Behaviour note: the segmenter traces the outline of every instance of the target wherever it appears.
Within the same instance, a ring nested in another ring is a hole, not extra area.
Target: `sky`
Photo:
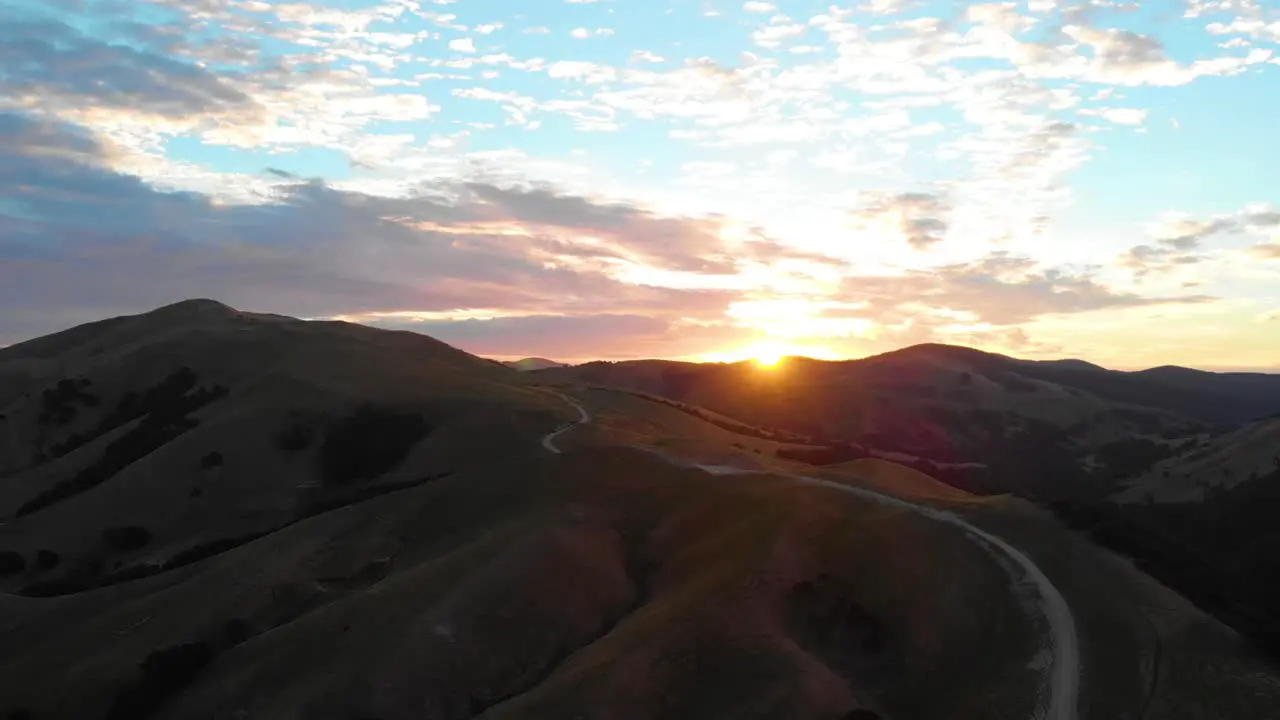
[[[962,344],[1029,358],[1078,357],[1119,369],[1175,364],[1214,369],[1280,369],[1280,5],[1267,0],[1032,0],[1002,3],[867,0],[838,4],[781,0],[332,0],[282,3],[259,0],[0,0],[0,340],[0,345],[193,297],[210,297],[244,310],[338,319],[425,333],[480,355],[574,360],[655,357],[729,361],[761,355],[860,357],[922,342]]]

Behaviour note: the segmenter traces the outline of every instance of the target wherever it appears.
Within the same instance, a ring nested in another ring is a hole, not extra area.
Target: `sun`
[[[749,356],[755,362],[757,366],[764,368],[775,368],[787,354],[786,350],[780,346],[770,343],[760,343],[749,348]]]

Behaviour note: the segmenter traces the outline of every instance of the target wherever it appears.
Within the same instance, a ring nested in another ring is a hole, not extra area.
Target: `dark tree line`
[[[125,395],[117,406],[100,421],[93,438],[140,417],[141,422],[108,445],[97,459],[70,478],[39,494],[22,505],[17,512],[18,516],[26,515],[78,495],[106,481],[128,466],[198,425],[198,420],[187,415],[225,396],[228,392],[225,387],[195,388],[198,378],[190,368],[183,367],[141,395],[132,392]],[[73,436],[78,447],[92,438]]]

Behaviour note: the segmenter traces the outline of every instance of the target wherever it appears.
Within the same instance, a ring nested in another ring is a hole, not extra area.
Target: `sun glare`
[[[781,360],[788,354],[785,348],[775,344],[769,343],[760,343],[749,348],[748,355],[759,367],[766,368],[771,368],[776,367]]]
[[[792,357],[802,357],[831,360],[840,359],[840,354],[825,346],[794,344],[777,340],[764,340],[748,345],[743,345],[733,349],[702,354],[685,358],[697,362],[729,363],[750,362],[763,369],[772,369],[782,364],[785,359]]]

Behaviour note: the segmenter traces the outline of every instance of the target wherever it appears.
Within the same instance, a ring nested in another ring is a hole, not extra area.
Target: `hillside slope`
[[[704,407],[754,425],[798,433],[837,450],[823,454],[823,463],[864,457],[868,449],[925,458],[944,463],[982,463],[987,468],[948,478],[964,488],[984,492],[1016,491],[1033,497],[1100,496],[1113,489],[1115,479],[1133,474],[1134,465],[1154,461],[1164,451],[1134,441],[1156,443],[1206,432],[1224,422],[1244,421],[1280,409],[1280,376],[1179,373],[1169,381],[1166,372],[1118,373],[1075,361],[1030,362],[958,347],[926,345],[856,361],[829,362],[793,357],[768,370],[751,363],[701,364],[655,361],[594,363],[533,373],[548,380],[585,383],[651,394]]]
[[[0,711],[26,710],[38,718],[417,718],[704,717],[839,718],[854,707],[873,709],[889,717],[926,718],[953,711],[972,718],[1026,717],[1030,700],[1019,689],[1031,679],[1032,630],[997,563],[945,526],[826,490],[760,474],[729,484],[639,451],[604,448],[489,466],[322,515],[180,571],[53,600],[5,601],[0,658]],[[883,556],[909,557],[911,563],[884,563]],[[984,647],[980,663],[966,649]]]
[[[560,401],[523,383],[519,374],[421,335],[239,312],[211,301],[189,301],[141,315],[108,320],[0,350],[0,519],[0,547],[47,566],[41,572],[0,578],[0,589],[53,594],[110,578],[113,572],[138,573],[189,552],[266,532],[343,499],[452,472],[488,458],[495,448],[518,453],[536,452],[537,437],[567,414]]]
[[[734,718],[803,719],[1032,718],[1042,708],[1045,667],[1078,669],[1043,623],[1043,580],[1029,584],[1026,568],[1044,568],[1076,617],[1083,686],[1054,696],[1094,720],[1132,718],[1151,708],[1169,720],[1252,717],[1280,701],[1280,684],[1234,635],[1115,558],[1062,531],[1033,507],[1009,498],[976,498],[880,457],[812,469],[788,458],[800,438],[691,406],[614,390],[534,385],[535,378],[416,335],[240,312],[205,300],[85,326],[0,351],[4,398],[0,542],[0,717],[49,719],[444,720],[519,718]],[[974,533],[894,498],[946,509],[996,534]],[[1008,553],[992,552],[997,534],[1035,558],[1011,572]]]
[[[1149,471],[1126,480],[1126,488],[1112,498],[1119,502],[1199,502],[1251,480],[1257,480],[1280,468],[1280,417],[1245,424],[1235,429],[1215,435],[1192,438],[1180,444],[1177,453],[1156,463]]]
[[[515,361],[509,361],[502,363],[506,366],[521,371],[529,371],[568,367],[567,364],[558,362],[544,358],[531,357]]]

